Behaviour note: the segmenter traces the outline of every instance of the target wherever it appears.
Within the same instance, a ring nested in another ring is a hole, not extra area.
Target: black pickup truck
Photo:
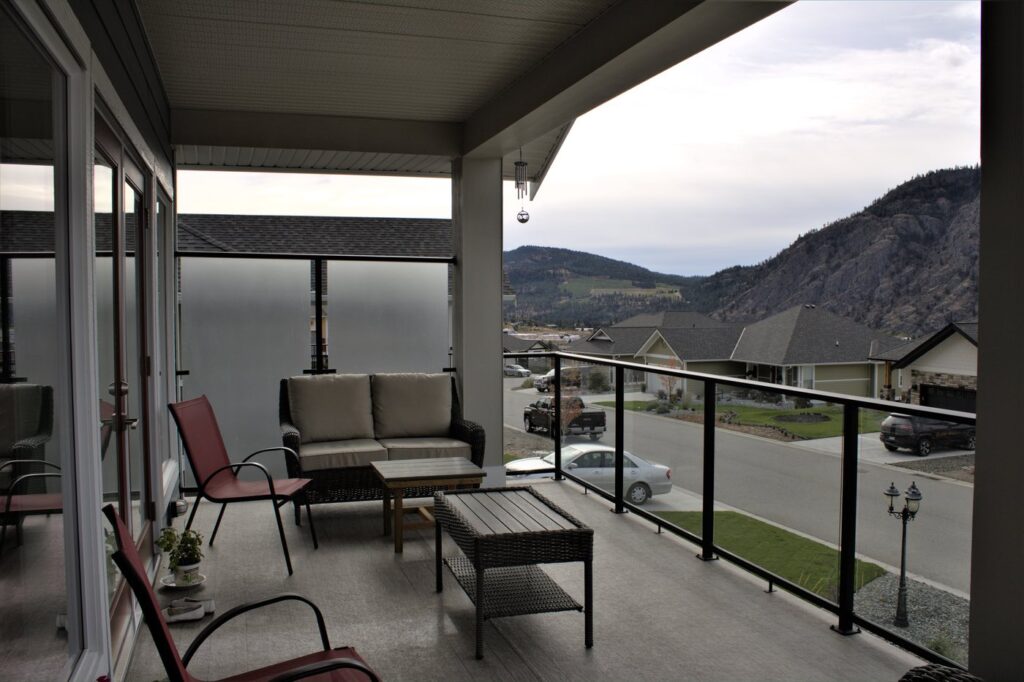
[[[599,439],[606,430],[606,412],[598,408],[587,408],[579,397],[568,397],[562,399],[562,433],[572,435],[587,435],[593,440]],[[544,398],[529,405],[524,412],[524,425],[527,432],[541,430],[551,434],[554,421],[554,399]]]

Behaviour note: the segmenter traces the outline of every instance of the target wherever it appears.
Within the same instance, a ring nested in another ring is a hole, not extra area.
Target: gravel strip
[[[882,625],[951,659],[966,664],[969,615],[969,601],[952,594],[908,578],[907,606],[909,627],[900,629],[892,624],[896,609],[899,578],[896,574],[887,573],[861,588],[855,595],[855,611],[862,617]]]
[[[894,465],[907,469],[924,472],[973,483],[974,479],[975,454],[971,454],[936,458],[926,457],[916,461],[902,462]]]

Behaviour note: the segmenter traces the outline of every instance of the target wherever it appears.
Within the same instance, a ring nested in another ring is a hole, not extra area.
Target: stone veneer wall
[[[920,404],[920,387],[921,383],[961,389],[977,390],[977,377],[973,376],[944,373],[926,372],[912,369],[911,376],[910,403],[915,404]]]

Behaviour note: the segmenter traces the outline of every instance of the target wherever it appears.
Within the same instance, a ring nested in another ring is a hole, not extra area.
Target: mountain
[[[707,277],[686,277],[656,273],[628,263],[576,251],[528,246],[504,253],[510,282],[517,293],[517,318],[559,324],[604,325],[636,313],[687,309],[710,313],[722,320],[756,320],[798,304],[813,303],[881,330],[916,335],[939,328],[948,321],[977,319],[980,173],[979,167],[934,171],[912,179],[885,194],[862,211],[802,235],[777,255],[757,265],[731,267]]]

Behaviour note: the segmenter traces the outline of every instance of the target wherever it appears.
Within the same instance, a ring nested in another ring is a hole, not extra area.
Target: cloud
[[[506,221],[506,246],[530,243],[541,225],[550,232],[547,241],[586,250],[590,247],[655,254],[659,263],[687,263],[669,271],[692,275],[769,257],[801,233],[859,210],[890,188],[923,171],[978,161],[980,55],[977,18],[968,5],[921,3],[799,3],[624,94],[578,120],[530,211],[537,226],[526,230]],[[699,270],[685,270],[695,245],[707,250]]]

